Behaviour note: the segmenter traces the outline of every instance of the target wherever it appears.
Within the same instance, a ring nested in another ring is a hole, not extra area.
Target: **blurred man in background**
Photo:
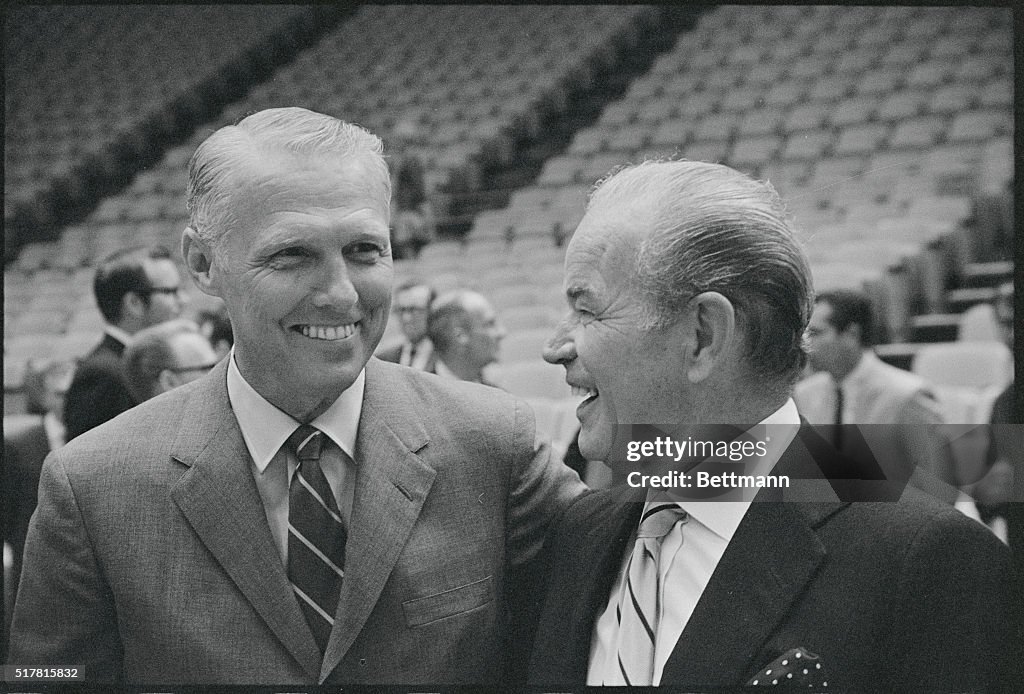
[[[136,404],[126,379],[121,357],[131,336],[142,329],[180,316],[184,303],[179,272],[167,249],[160,247],[135,247],[115,252],[100,263],[94,279],[94,293],[98,307],[105,320],[104,337],[94,350],[80,362],[66,396],[64,414],[68,441],[113,418]]]
[[[392,313],[398,318],[404,340],[383,348],[375,355],[386,361],[433,373],[436,361],[433,344],[427,334],[429,309],[437,295],[431,286],[416,280],[410,280],[397,287]]]
[[[951,504],[956,501],[958,492],[953,453],[943,432],[944,415],[927,382],[917,375],[885,363],[871,350],[874,320],[869,298],[862,291],[834,290],[818,294],[808,327],[809,359],[812,368],[831,377],[812,377],[797,384],[793,395],[799,410],[811,423],[829,426],[833,445],[848,455],[862,459],[874,457],[886,470],[889,477],[909,478],[912,484]]]
[[[471,290],[461,289],[442,294],[431,306],[428,324],[428,334],[434,345],[437,358],[434,373],[446,377],[491,385],[483,373],[486,366],[498,360],[501,340],[505,337],[506,333],[489,301],[483,295]]]
[[[0,652],[6,652],[8,630],[22,564],[22,556],[30,519],[37,503],[37,490],[43,461],[48,453],[63,446],[65,442],[65,428],[63,422],[64,399],[74,371],[74,364],[61,360],[43,361],[31,360],[27,366],[25,385],[29,411],[41,415],[13,423],[5,419],[4,436],[4,452],[0,490],[3,502],[3,542],[10,547],[11,559],[10,573],[5,574],[5,602],[3,643]]]
[[[219,359],[225,357],[232,347],[234,340],[230,319],[222,305],[218,309],[199,311],[195,321],[198,325],[201,333],[208,339]]]
[[[219,359],[209,342],[193,322],[183,319],[177,319],[143,329],[134,335],[123,355],[128,382],[136,399],[141,402],[195,380],[210,371]]]

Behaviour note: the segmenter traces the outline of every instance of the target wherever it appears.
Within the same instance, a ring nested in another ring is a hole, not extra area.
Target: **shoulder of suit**
[[[99,465],[104,461],[116,465],[120,460],[132,459],[134,467],[141,465],[147,451],[166,450],[177,434],[183,416],[200,379],[146,401],[131,408],[108,421],[81,434],[65,445],[60,451],[67,460],[95,461]]]
[[[976,538],[986,544],[990,539],[1000,543],[985,526],[969,518],[949,504],[941,501],[909,485],[899,500],[894,502],[854,502],[847,504],[839,511],[831,516],[826,522],[843,521],[852,522],[863,533],[881,545],[888,543],[899,544],[913,543],[928,529],[941,534],[948,534],[951,541],[956,537]]]
[[[918,394],[922,394],[928,397],[932,397],[931,387],[925,379],[918,375],[883,362],[879,359],[872,370],[872,380],[882,388],[890,393],[899,394],[905,397],[912,397]]]
[[[472,408],[496,409],[500,410],[513,407],[518,400],[507,392],[496,387],[437,376],[437,375],[378,359],[375,366],[380,372],[382,386],[394,390],[396,396],[412,398],[418,402],[442,404],[462,404]]]

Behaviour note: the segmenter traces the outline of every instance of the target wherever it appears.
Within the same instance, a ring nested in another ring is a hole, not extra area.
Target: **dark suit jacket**
[[[800,645],[821,657],[831,687],[876,691],[982,691],[992,688],[1007,668],[1008,622],[1006,611],[1007,549],[981,525],[912,488],[900,502],[777,501],[779,490],[762,489],[735,533],[665,667],[661,684],[701,687],[743,685],[781,654]],[[642,504],[622,501],[622,496],[606,490],[577,500],[554,530],[546,554],[553,573],[537,633],[530,669],[530,682],[547,686],[576,686],[585,684],[593,626],[605,606],[626,550],[634,536]],[[806,442],[818,449],[822,441],[805,425],[774,471],[811,485],[822,476]]]
[[[403,346],[407,343],[400,341],[382,348],[376,352],[375,356],[382,360],[397,364],[400,360]],[[434,373],[437,357],[435,352],[432,350],[422,370],[429,373]]]
[[[79,363],[65,397],[64,419],[68,441],[113,418],[137,404],[129,389],[121,359],[125,346],[109,335],[105,335],[97,347]]]
[[[38,509],[30,528],[20,593],[14,616],[11,663],[74,663],[85,668],[88,679],[152,683],[494,683],[503,676],[510,571],[538,555],[550,519],[582,491],[581,482],[536,442],[533,413],[522,403],[490,388],[450,381],[371,359],[366,368],[366,387],[356,446],[357,471],[343,585],[334,628],[323,659],[292,593],[252,475],[250,458],[226,394],[226,359],[206,377],[148,401],[50,455],[44,465]]]
[[[4,430],[4,454],[2,495],[4,506],[4,540],[11,543],[19,564],[31,515],[35,508],[38,483],[43,462],[51,449],[41,416],[35,422],[10,430]]]

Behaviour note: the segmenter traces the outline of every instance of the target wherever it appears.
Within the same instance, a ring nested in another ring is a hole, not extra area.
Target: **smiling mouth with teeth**
[[[598,393],[596,389],[588,388],[577,386],[571,386],[571,391],[573,396],[578,396],[585,397],[585,401],[591,400],[597,397]]]
[[[296,326],[294,329],[305,337],[321,340],[326,340],[330,341],[344,339],[352,336],[356,331],[358,323],[336,326],[328,326],[306,325]]]

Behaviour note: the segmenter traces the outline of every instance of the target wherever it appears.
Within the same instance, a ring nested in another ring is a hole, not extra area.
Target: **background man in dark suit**
[[[116,252],[105,259],[98,268],[94,280],[94,292],[99,309],[105,320],[104,337],[96,348],[80,362],[66,396],[64,417],[68,441],[113,418],[136,404],[125,379],[121,357],[132,334],[144,328],[179,316],[183,307],[179,273],[167,249],[160,247],[135,247]]]
[[[393,311],[398,320],[403,336],[402,340],[394,344],[381,348],[376,354],[380,359],[433,373],[436,360],[432,343],[427,334],[427,325],[430,305],[437,296],[432,287],[416,280],[410,280],[403,283],[396,289]]]
[[[759,444],[739,467],[769,479],[789,475],[793,487],[730,492],[640,485],[624,494],[612,489],[583,497],[570,508],[546,548],[553,570],[531,662],[531,681],[552,687],[591,684],[670,684],[688,688],[785,683],[883,691],[990,690],[1007,666],[1006,548],[983,527],[913,488],[897,503],[840,501],[842,487],[825,477],[844,460],[799,417],[789,392],[804,363],[803,336],[813,306],[809,268],[773,189],[722,165],[678,161],[646,163],[619,171],[594,192],[566,254],[564,286],[571,310],[546,348],[546,360],[564,365],[568,383],[588,396],[579,407],[581,453],[607,462],[626,475],[632,425],[654,425],[678,442],[719,434],[721,442]],[[714,473],[726,463],[702,455],[683,455],[674,471]]]
[[[157,683],[490,683],[502,681],[515,572],[537,556],[550,519],[582,491],[582,483],[537,441],[534,415],[524,404],[492,388],[441,379],[371,358],[388,320],[393,273],[388,234],[390,182],[379,138],[360,128],[301,108],[263,110],[212,134],[196,151],[189,165],[189,222],[181,246],[192,278],[203,291],[223,298],[234,330],[234,351],[208,375],[145,403],[48,457],[43,469],[39,506],[29,531],[23,576],[12,629],[11,663],[82,666],[88,680]]]

